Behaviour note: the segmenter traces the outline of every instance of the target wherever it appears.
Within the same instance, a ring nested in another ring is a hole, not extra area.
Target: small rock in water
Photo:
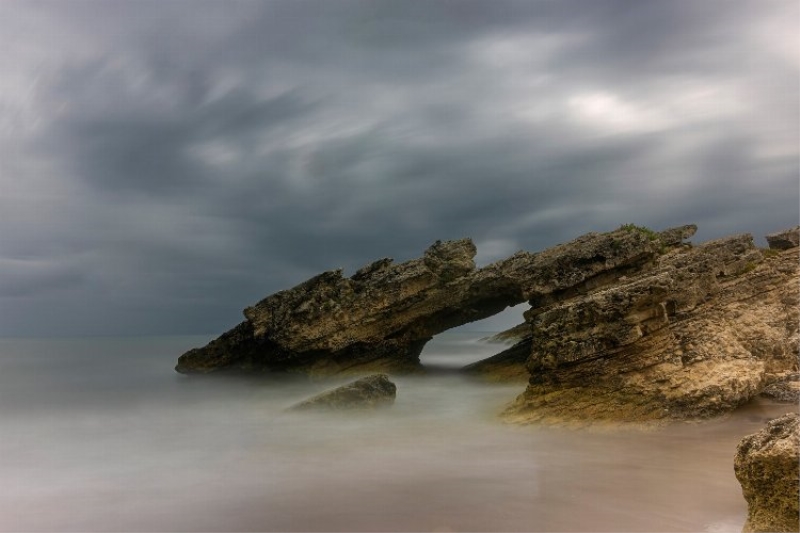
[[[390,381],[386,374],[375,374],[360,379],[332,390],[326,391],[292,406],[289,410],[341,410],[370,409],[392,405],[396,396],[396,385]]]

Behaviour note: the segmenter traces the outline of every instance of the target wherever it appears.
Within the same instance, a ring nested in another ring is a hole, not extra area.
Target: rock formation
[[[628,421],[633,422],[710,417],[729,410],[759,394],[769,375],[798,369],[798,249],[761,251],[754,246],[751,235],[739,235],[694,246],[677,247],[664,253],[653,264],[628,277],[594,291],[534,301],[525,316],[531,327],[531,352],[526,364],[532,376],[527,390],[503,413],[507,420],[522,423],[539,421],[572,422]]]
[[[379,407],[385,407],[393,404],[396,396],[396,385],[391,382],[386,374],[377,374],[362,378],[343,386],[319,394],[311,398],[301,402],[289,408],[291,410],[350,410],[373,409]]]
[[[591,233],[538,253],[522,252],[478,270],[474,267],[475,245],[468,239],[434,243],[421,258],[397,264],[386,258],[367,265],[347,279],[340,270],[325,272],[289,290],[278,292],[245,309],[245,321],[202,348],[191,350],[179,358],[176,370],[187,374],[230,370],[253,372],[300,372],[315,375],[379,372],[407,372],[420,370],[419,355],[427,341],[442,331],[496,314],[507,307],[528,301],[525,328],[517,328],[525,338],[504,352],[464,370],[497,381],[530,377],[527,389],[503,414],[507,420],[520,423],[543,421],[623,421],[646,422],[710,417],[730,410],[758,394],[779,375],[798,371],[798,239],[800,228],[769,235],[770,250],[759,250],[750,235],[737,235],[694,246],[683,242],[697,230],[691,225],[658,232],[628,224],[608,233]]]
[[[743,494],[748,504],[748,517],[743,532],[800,532],[800,418],[797,413],[791,413],[769,422],[764,429],[743,439],[738,446],[734,462],[735,474],[741,485]]]
[[[537,253],[522,252],[478,270],[473,261],[477,249],[469,239],[434,243],[421,258],[398,264],[387,258],[369,264],[347,279],[340,270],[325,272],[291,289],[274,294],[243,311],[247,320],[202,348],[191,350],[179,358],[176,370],[183,373],[205,373],[223,370],[256,371],[288,371],[327,375],[376,371],[412,371],[419,368],[419,353],[432,336],[456,326],[491,316],[510,306],[527,301],[542,303],[584,293],[639,270],[656,259],[665,250],[678,245],[696,231],[692,225],[657,233],[624,227],[609,233],[585,235],[571,242]]]

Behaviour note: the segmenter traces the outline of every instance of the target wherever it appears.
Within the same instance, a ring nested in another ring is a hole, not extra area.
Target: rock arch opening
[[[524,322],[523,313],[529,306],[524,304],[520,304],[515,306],[511,306],[500,312],[487,318],[452,328],[434,336],[424,347],[419,357],[421,365],[425,368],[431,370],[459,370],[489,358],[505,350],[516,342],[511,334],[507,337],[497,336]]]

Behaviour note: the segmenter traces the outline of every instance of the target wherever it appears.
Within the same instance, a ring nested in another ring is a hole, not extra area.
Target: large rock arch
[[[475,247],[470,239],[434,243],[421,258],[397,264],[387,258],[371,263],[348,278],[340,270],[325,272],[293,288],[273,294],[244,310],[246,320],[203,347],[191,350],[180,357],[175,370],[182,373],[205,373],[227,370],[254,372],[286,371],[325,375],[371,371],[412,371],[419,368],[419,353],[433,336],[454,327],[492,316],[510,306],[526,302],[535,307],[592,291],[645,268],[668,249],[679,246],[697,230],[692,224],[656,233],[630,224],[612,232],[586,234],[570,242],[536,253],[523,251],[478,270],[474,265]]]

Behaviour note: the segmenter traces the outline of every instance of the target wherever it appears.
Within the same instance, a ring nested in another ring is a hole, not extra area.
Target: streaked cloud
[[[760,235],[798,222],[800,47],[797,2],[628,2],[609,0],[542,2],[444,0],[433,2],[346,1],[4,2],[0,5],[0,70],[0,303],[3,335],[217,332],[238,321],[240,310],[266,294],[290,286],[322,270],[342,267],[350,271],[377,257],[412,258],[436,240],[472,236],[479,247],[479,262],[488,262],[521,248],[536,250],[589,231],[608,230],[628,221],[655,227],[697,222],[700,240],[745,231]]]

